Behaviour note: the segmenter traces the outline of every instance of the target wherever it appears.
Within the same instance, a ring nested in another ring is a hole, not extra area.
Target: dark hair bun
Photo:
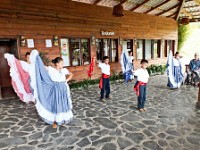
[[[64,60],[60,57],[56,57],[56,58],[52,60],[52,63],[56,64]]]

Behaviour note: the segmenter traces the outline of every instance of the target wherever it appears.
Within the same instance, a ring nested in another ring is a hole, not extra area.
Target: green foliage
[[[40,56],[42,60],[45,65],[50,65],[48,64],[52,61],[48,58],[50,57],[47,57],[48,53],[43,51],[40,51],[39,56]]]
[[[150,76],[164,74],[166,70],[166,65],[152,65],[148,67],[147,70]]]
[[[69,83],[70,88],[73,89],[82,88],[86,88],[90,86],[90,85],[94,85],[98,84],[100,79],[95,79],[91,80],[89,79],[85,79],[87,80],[80,81],[78,82],[74,80],[71,80]],[[110,77],[110,81],[113,82],[117,81],[118,80],[123,79],[123,76],[121,72],[119,74],[115,73],[112,73],[114,74]]]
[[[78,82],[74,80],[69,83],[70,88],[73,89],[82,88],[86,88],[91,85],[95,85],[95,84],[99,83],[99,79],[89,80],[91,79],[85,79],[87,80],[80,81]]]
[[[121,71],[118,75],[116,72],[113,72],[113,74],[110,78],[110,81],[113,82],[117,81],[118,80],[123,79],[123,73]]]
[[[188,38],[190,29],[189,26],[190,25],[179,25],[178,30],[178,50],[179,52],[182,47],[187,38]]]

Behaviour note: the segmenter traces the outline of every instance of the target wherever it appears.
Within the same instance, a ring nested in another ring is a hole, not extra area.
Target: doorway
[[[7,61],[4,57],[5,52],[6,53],[9,53],[14,54],[16,58],[18,58],[17,51],[17,40],[11,39],[0,39],[0,99],[3,99],[17,97],[16,92],[15,94],[13,87],[12,89],[11,81],[10,72],[10,67],[8,65]]]

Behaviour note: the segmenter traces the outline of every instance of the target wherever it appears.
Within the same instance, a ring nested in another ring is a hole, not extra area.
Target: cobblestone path
[[[149,150],[200,150],[200,111],[195,108],[197,98],[198,88],[188,86],[184,86],[178,90],[171,90],[166,87],[167,77],[164,76],[151,77],[148,86],[148,100],[146,103],[147,111],[141,113],[136,110],[137,102],[137,98],[132,89],[133,83],[127,86],[122,83],[116,83],[111,86],[113,99],[109,100],[105,103],[98,102],[99,96],[99,89],[95,86],[85,89],[72,91],[74,118],[72,122],[67,125],[60,126],[56,129],[44,123],[38,116],[33,104],[27,105],[18,100],[5,100],[0,102],[0,149],[5,150],[79,150],[83,149],[88,150]]]

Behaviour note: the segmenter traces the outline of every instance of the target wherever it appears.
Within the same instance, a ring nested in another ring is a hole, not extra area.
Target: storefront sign
[[[104,36],[111,36],[115,35],[115,32],[103,31],[101,31],[101,35]]]

